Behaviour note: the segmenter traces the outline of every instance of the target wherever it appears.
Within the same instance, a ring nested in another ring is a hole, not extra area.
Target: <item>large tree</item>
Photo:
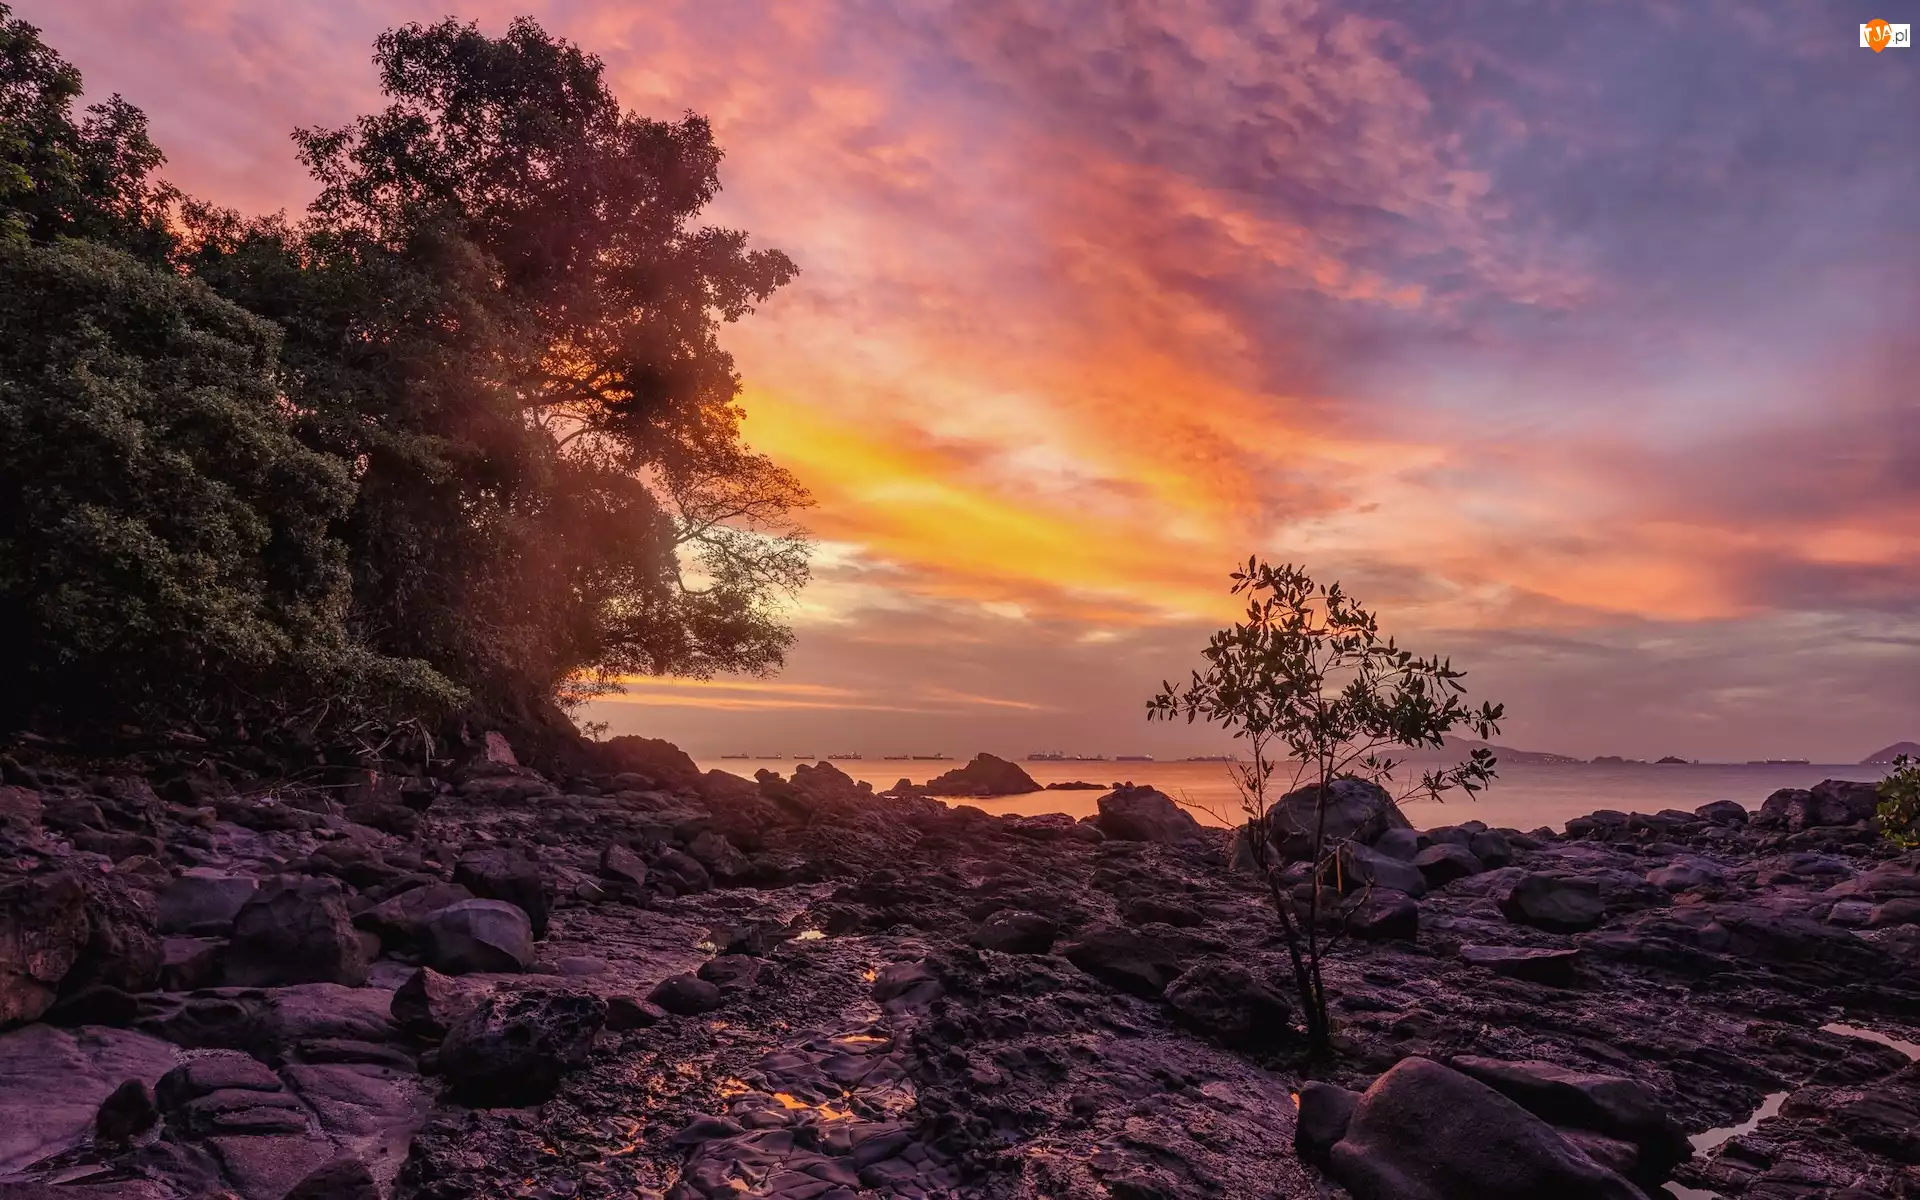
[[[148,136],[145,114],[116,95],[76,116],[73,108],[82,91],[81,73],[42,41],[36,27],[12,17],[10,6],[0,2],[0,240],[46,242],[65,237],[106,241],[151,259],[163,256],[172,244],[165,215],[177,192],[153,176],[163,157]]]
[[[279,329],[170,267],[167,211],[176,193],[152,174],[161,161],[138,110],[115,98],[75,116],[80,74],[0,4],[0,658],[9,673],[0,690],[0,732],[23,725],[65,730],[277,720],[331,706],[372,714],[454,703],[458,691],[423,666],[374,654],[348,631],[347,547],[333,532],[353,502],[349,464],[302,444],[280,384]]]
[[[695,224],[717,192],[720,152],[704,119],[657,122],[621,110],[596,59],[523,18],[496,39],[457,21],[392,30],[378,40],[375,58],[388,106],[340,130],[299,130],[295,142],[323,190],[297,226],[191,207],[194,270],[231,298],[286,328],[287,393],[310,443],[354,464],[359,486],[346,534],[352,549],[356,628],[385,652],[424,658],[492,704],[512,707],[614,674],[768,670],[790,642],[777,602],[807,579],[807,544],[792,515],[809,500],[792,476],[740,442],[739,375],[716,335],[796,274],[779,251],[748,249],[744,233]]]

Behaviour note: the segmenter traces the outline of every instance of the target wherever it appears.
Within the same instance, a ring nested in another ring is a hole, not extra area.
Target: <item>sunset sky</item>
[[[803,274],[725,337],[745,376],[748,440],[795,470],[818,497],[816,582],[799,599],[790,667],[772,680],[645,681],[592,715],[705,753],[752,752],[1215,752],[1224,740],[1143,722],[1143,703],[1161,677],[1184,674],[1224,618],[1226,573],[1254,552],[1344,581],[1414,648],[1453,654],[1479,697],[1508,703],[1505,743],[1566,753],[1846,761],[1920,731],[1920,54],[1859,49],[1858,22],[1910,15],[1849,0],[1356,4],[1285,0],[898,0],[894,3],[559,0],[13,0],[86,75],[91,95],[119,91],[150,114],[174,183],[250,212],[301,208],[313,193],[287,136],[296,125],[339,125],[377,104],[369,47],[385,26],[458,14],[496,34],[518,12],[602,55],[621,100],[647,115],[707,114],[728,154],[715,219],[789,252]]]

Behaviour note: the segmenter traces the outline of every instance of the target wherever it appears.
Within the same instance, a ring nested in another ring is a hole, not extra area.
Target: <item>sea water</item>
[[[1568,819],[1602,809],[1648,812],[1670,809],[1691,810],[1715,800],[1732,800],[1754,810],[1777,789],[1809,787],[1827,778],[1877,782],[1891,769],[1883,766],[1839,765],[1517,764],[1499,765],[1499,777],[1490,789],[1471,798],[1456,790],[1444,803],[1415,799],[1404,805],[1410,821],[1422,828],[1477,819],[1495,827],[1561,829]],[[1152,785],[1188,806],[1198,819],[1214,825],[1237,821],[1241,801],[1230,765],[1216,762],[1018,762],[1040,784],[1078,780],[1104,785],[1119,782]],[[1100,791],[1052,791],[966,802],[993,813],[1064,813],[1077,817],[1095,813]],[[964,764],[963,759],[946,761],[865,759],[833,763],[852,777],[884,790],[903,777],[917,784]],[[790,776],[795,760],[709,759],[699,765],[749,777],[762,767]],[[1390,787],[1397,795],[1426,768],[1409,766]]]

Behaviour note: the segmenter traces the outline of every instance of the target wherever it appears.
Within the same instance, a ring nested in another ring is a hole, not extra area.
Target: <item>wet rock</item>
[[[1196,819],[1164,794],[1150,787],[1130,787],[1118,789],[1098,799],[1099,814],[1095,823],[1105,837],[1116,840],[1173,843],[1188,841],[1202,835],[1203,831]]]
[[[1472,834],[1467,846],[1470,853],[1487,869],[1498,869],[1509,865],[1513,859],[1513,845],[1507,835],[1497,830],[1481,830]]]
[[[648,1001],[669,1013],[684,1016],[699,1015],[721,1007],[723,1000],[721,989],[715,984],[692,974],[680,974],[663,979],[648,995]]]
[[[270,1092],[251,1089],[229,1089],[204,1094],[167,1111],[169,1126],[188,1137],[303,1135],[309,1130],[307,1113],[296,1097],[280,1092]]]
[[[230,932],[240,911],[259,891],[259,879],[237,876],[206,868],[193,868],[184,873],[159,894],[156,925],[159,933],[198,936],[225,936]]]
[[[1349,901],[1342,915],[1343,923],[1352,936],[1366,941],[1399,940],[1412,941],[1417,937],[1420,918],[1419,904],[1408,894],[1388,888],[1373,888]]]
[[[439,1053],[439,1069],[457,1098],[470,1105],[486,1107],[537,1104],[551,1098],[563,1075],[586,1063],[594,1038],[606,1022],[606,1005],[601,999],[581,993],[530,991],[488,996],[449,1031]]]
[[[93,984],[61,997],[43,1017],[48,1023],[64,1027],[94,1025],[125,1028],[132,1025],[140,1012],[141,1006],[136,998],[119,988],[102,984]]]
[[[1410,828],[1396,828],[1387,829],[1373,843],[1372,848],[1381,854],[1405,862],[1413,862],[1421,851],[1428,848],[1430,843],[1424,835]]]
[[[1606,908],[1599,884],[1591,878],[1543,873],[1523,875],[1499,900],[1500,911],[1512,922],[1553,932],[1572,933],[1594,928],[1605,918]]]
[[[482,972],[515,972],[524,970],[534,962],[533,928],[527,914],[514,904],[497,900],[474,899],[455,902],[430,914],[421,928],[422,953],[427,965],[450,976]]]
[[[1547,1124],[1490,1087],[1426,1058],[1405,1058],[1373,1083],[1356,1103],[1344,1137],[1328,1153],[1328,1173],[1358,1200],[1537,1200],[1646,1200],[1639,1189],[1574,1149]]]
[[[1727,826],[1744,825],[1748,823],[1749,815],[1745,807],[1737,802],[1729,800],[1720,800],[1703,805],[1693,811],[1699,819],[1714,825]]]
[[[0,1035],[0,1157],[0,1176],[5,1176],[75,1144],[91,1132],[103,1102],[130,1079],[157,1080],[180,1059],[178,1048],[142,1033],[89,1027],[69,1032],[38,1023]]]
[[[1411,826],[1385,789],[1364,780],[1344,778],[1332,781],[1325,793],[1324,822],[1320,820],[1321,790],[1315,785],[1288,793],[1277,802],[1273,811],[1273,839],[1287,861],[1305,861],[1311,857],[1315,827],[1323,827],[1327,845],[1346,840],[1369,846],[1388,830]]]
[[[945,990],[928,962],[919,960],[892,964],[879,972],[869,995],[888,1012],[925,1011]]]
[[[159,1080],[154,1089],[156,1104],[161,1111],[171,1113],[181,1110],[193,1100],[219,1092],[281,1092],[283,1085],[277,1074],[265,1064],[249,1055],[237,1053],[216,1053],[192,1059],[166,1072]]]
[[[413,1035],[430,1039],[440,1039],[494,989],[490,984],[464,982],[423,966],[413,973],[395,992],[389,1006],[390,1017],[395,1024]]]
[[[1360,1093],[1319,1081],[1307,1081],[1299,1088],[1294,1147],[1301,1159],[1324,1169],[1332,1147],[1345,1137],[1355,1108],[1360,1099]]]
[[[762,963],[751,956],[722,954],[714,957],[701,964],[696,974],[698,978],[719,986],[724,992],[751,987],[761,970]]]
[[[651,876],[657,885],[663,885],[673,895],[694,895],[704,893],[712,889],[712,877],[703,864],[688,854],[673,848],[662,846],[655,852],[651,867]]]
[[[1161,941],[1123,928],[1100,927],[1089,931],[1062,949],[1063,956],[1084,973],[1120,991],[1147,999],[1158,999],[1168,984],[1181,973],[1182,965],[1174,950]]]
[[[1481,860],[1465,846],[1451,842],[1436,844],[1421,852],[1413,858],[1412,863],[1420,872],[1429,887],[1438,888],[1459,879],[1482,873],[1485,867]]]
[[[1179,1024],[1225,1045],[1247,1049],[1267,1049],[1292,1039],[1291,1005],[1284,996],[1243,967],[1220,962],[1204,962],[1184,971],[1165,988],[1164,998]]]
[[[1868,928],[1877,929],[1898,926],[1920,924],[1920,897],[1889,900],[1873,907],[1865,923]]]
[[[384,900],[353,916],[354,927],[374,934],[385,951],[411,951],[422,944],[429,919],[437,912],[459,902],[474,899],[472,892],[464,886],[436,881],[410,888]]]
[[[1413,864],[1396,860],[1358,843],[1348,843],[1340,848],[1337,870],[1329,870],[1322,879],[1323,883],[1336,884],[1349,893],[1364,888],[1387,889],[1418,898],[1428,892],[1428,884],[1422,869]],[[1430,854],[1440,846],[1421,853]]]
[[[688,841],[688,854],[705,868],[712,878],[727,882],[740,880],[751,873],[751,865],[747,857],[723,835],[713,830],[705,830]]]
[[[1676,893],[1717,887],[1725,883],[1725,873],[1715,862],[1694,856],[1684,856],[1666,866],[1650,870],[1645,877],[1647,882],[1668,892]]]
[[[1760,810],[1751,817],[1750,824],[1757,829],[1782,829],[1789,833],[1797,833],[1816,828],[1844,826],[1865,818],[1852,810],[1846,795],[1832,790],[1787,788],[1772,793],[1763,803]]]
[[[979,926],[974,935],[974,944],[982,948],[1010,954],[1045,954],[1050,952],[1058,936],[1058,927],[1052,920],[1030,912],[1004,910],[995,914]]]
[[[1136,926],[1157,923],[1176,928],[1191,928],[1203,925],[1206,920],[1205,915],[1192,906],[1154,897],[1143,897],[1125,903],[1122,907],[1122,914],[1128,923]]]
[[[1462,960],[1500,975],[1556,987],[1573,987],[1578,980],[1577,967],[1581,952],[1576,949],[1553,949],[1474,945],[1461,945],[1459,955]]]
[[[647,869],[643,860],[628,846],[618,843],[610,843],[602,849],[598,865],[598,871],[601,878],[616,887],[623,894],[638,895],[647,882]]]
[[[84,881],[87,894],[87,941],[78,959],[61,984],[62,991],[69,994],[93,986],[106,986],[130,993],[149,992],[158,982],[162,958],[160,941],[154,934],[153,897],[135,881],[115,875],[89,877]]]
[[[251,987],[323,982],[355,987],[365,984],[369,965],[366,950],[351,922],[338,884],[326,879],[297,879],[272,882],[246,903],[239,912],[225,958],[226,979],[233,985]]]
[[[607,1029],[617,1032],[648,1028],[657,1024],[669,1015],[665,1009],[649,1001],[637,999],[629,996],[612,996],[607,998]]]
[[[323,1164],[304,1177],[286,1195],[284,1200],[382,1200],[380,1189],[367,1165],[356,1157],[341,1157]]]
[[[1542,1061],[1511,1062],[1463,1055],[1452,1060],[1453,1068],[1482,1082],[1554,1125],[1586,1130],[1633,1144],[1639,1150],[1637,1178],[1653,1185],[1665,1180],[1673,1167],[1693,1154],[1687,1137],[1671,1119],[1657,1097],[1640,1083],[1621,1077],[1575,1071]]]
[[[95,1116],[94,1129],[96,1140],[103,1142],[124,1142],[152,1127],[158,1121],[158,1111],[152,1094],[146,1082],[136,1078],[125,1081],[102,1102]]]
[[[456,863],[453,882],[469,889],[475,897],[506,902],[517,907],[527,916],[535,941],[544,938],[548,928],[550,905],[549,893],[535,861],[507,850],[485,850],[463,854]]]
[[[19,877],[0,883],[0,1027],[37,1019],[53,1004],[58,987],[79,960],[90,936],[86,890],[75,876],[62,872],[33,878]]]

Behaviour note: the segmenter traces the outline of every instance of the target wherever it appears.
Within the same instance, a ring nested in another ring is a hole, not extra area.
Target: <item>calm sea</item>
[[[1456,798],[1441,804],[1420,800],[1406,805],[1408,818],[1419,828],[1476,819],[1500,828],[1562,827],[1568,819],[1600,809],[1651,812],[1666,808],[1689,810],[1714,800],[1733,800],[1753,810],[1777,788],[1808,787],[1826,778],[1873,781],[1883,778],[1889,768],[1857,765],[1555,765],[1505,764],[1494,786],[1474,799]],[[1116,781],[1149,784],[1195,808],[1197,817],[1214,824],[1207,811],[1236,815],[1239,801],[1227,765],[1218,763],[1024,762],[1019,763],[1039,783],[1079,780],[1104,784]],[[1098,791],[1046,791],[970,803],[994,813],[1087,815],[1096,811]],[[884,789],[904,777],[920,783],[962,762],[865,760],[834,763],[852,777]],[[763,767],[789,776],[795,761],[708,759],[699,765],[749,777]]]

